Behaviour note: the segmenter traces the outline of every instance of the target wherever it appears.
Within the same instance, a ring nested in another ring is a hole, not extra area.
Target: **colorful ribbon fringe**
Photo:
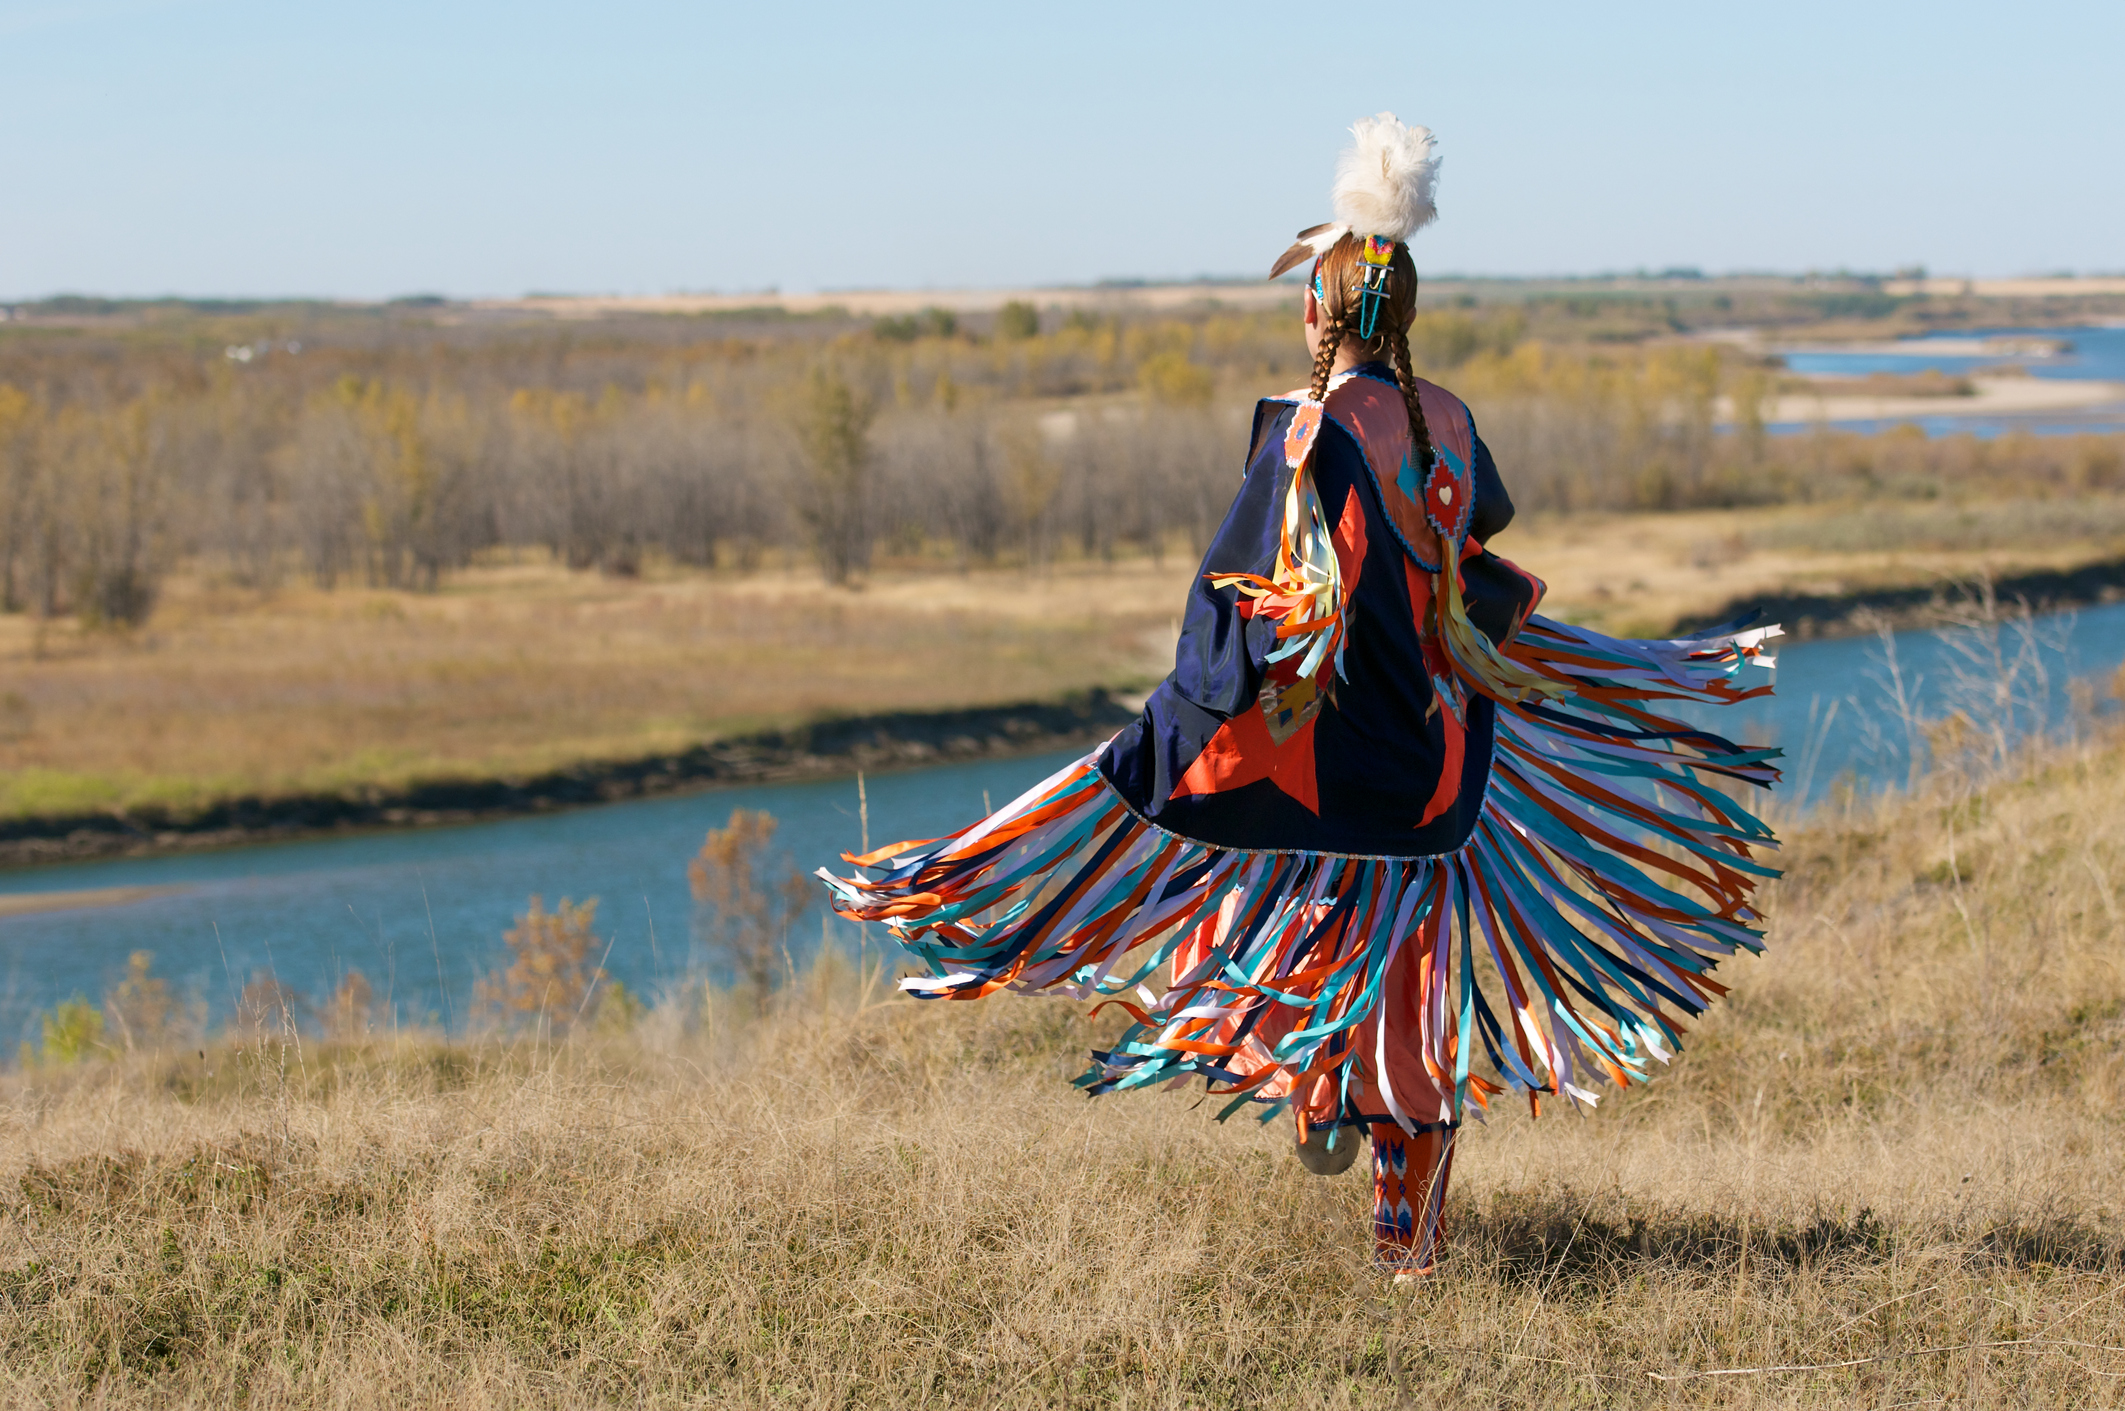
[[[1319,712],[1331,688],[1330,673],[1342,678],[1348,591],[1363,556],[1362,543],[1338,545],[1312,476],[1303,470],[1321,421],[1321,402],[1306,402],[1311,418],[1297,418],[1309,428],[1286,447],[1295,470],[1285,489],[1279,546],[1271,574],[1213,573],[1206,576],[1214,588],[1238,590],[1241,615],[1274,622],[1277,643],[1267,651],[1260,703],[1273,738],[1281,743]]]
[[[1506,649],[1452,640],[1456,669],[1499,704],[1490,790],[1469,842],[1446,856],[1400,859],[1220,849],[1169,834],[1135,816],[1098,773],[1096,751],[959,834],[849,858],[859,875],[821,873],[844,917],[884,923],[932,973],[901,982],[920,998],[972,999],[1004,988],[1118,1002],[1136,1021],[1078,1082],[1096,1094],[1200,1076],[1230,1100],[1220,1117],[1257,1102],[1268,1117],[1296,1100],[1304,1125],[1382,1109],[1409,1133],[1451,1122],[1503,1090],[1597,1101],[1592,1082],[1641,1082],[1680,1045],[1676,1018],[1696,1015],[1725,988],[1709,977],[1720,956],[1761,947],[1752,889],[1776,871],[1755,858],[1777,841],[1725,788],[1775,782],[1777,749],[1750,749],[1647,708],[1654,702],[1728,704],[1769,690],[1736,688],[1735,676],[1777,629],[1720,630],[1669,641],[1623,641],[1534,616]],[[1388,1046],[1417,1052],[1426,1081],[1411,1085]]]

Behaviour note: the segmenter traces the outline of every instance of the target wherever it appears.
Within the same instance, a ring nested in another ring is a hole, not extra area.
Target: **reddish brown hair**
[[[1406,336],[1414,314],[1418,277],[1406,244],[1397,244],[1388,267],[1387,290],[1373,338],[1357,345],[1365,360],[1389,360],[1405,402],[1412,439],[1412,460],[1418,467],[1427,469],[1434,454],[1420,403]],[[1346,233],[1320,260],[1317,271],[1321,289],[1321,335],[1310,389],[1316,401],[1324,397],[1336,358],[1346,340],[1355,341],[1359,300],[1365,266],[1359,257],[1364,237]]]

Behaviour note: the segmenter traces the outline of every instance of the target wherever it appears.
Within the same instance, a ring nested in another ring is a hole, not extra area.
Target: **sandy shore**
[[[188,889],[181,885],[136,885],[84,890],[28,892],[0,895],[0,919],[36,914],[128,905],[182,892]]]
[[[2047,298],[2074,298],[2125,294],[2125,276],[2057,277],[1978,279],[1952,277],[1890,280],[1883,283],[1882,292],[1893,297],[1932,295],[1951,297]]]
[[[2125,408],[2125,383],[2055,380],[2026,377],[1973,378],[1974,396],[1938,397],[1846,395],[1827,391],[1787,394],[1771,399],[1765,406],[1765,419],[1774,424],[1825,422],[1829,423],[1952,417],[1988,417],[2011,414],[2046,414],[2109,407]],[[1731,402],[1722,398],[1715,413],[1723,424],[1734,420]]]
[[[1774,344],[1768,350],[1783,356],[1812,354],[1984,358],[2048,358],[2061,356],[2072,349],[2071,336],[2037,334],[2010,335],[1932,336],[1920,339],[1893,339],[1872,341]]]

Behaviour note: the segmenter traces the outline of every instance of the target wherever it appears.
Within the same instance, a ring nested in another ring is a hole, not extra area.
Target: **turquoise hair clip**
[[[1358,335],[1362,341],[1370,342],[1376,335],[1380,310],[1386,299],[1392,259],[1397,243],[1374,235],[1366,235],[1359,256],[1364,266],[1363,282],[1359,290]]]
[[[1364,266],[1363,280],[1358,291],[1359,300],[1357,335],[1363,341],[1369,342],[1376,336],[1380,310],[1386,300],[1396,242],[1369,235],[1364,238],[1359,257]],[[1317,300],[1325,304],[1325,289],[1323,279],[1323,257],[1315,257],[1312,287]]]

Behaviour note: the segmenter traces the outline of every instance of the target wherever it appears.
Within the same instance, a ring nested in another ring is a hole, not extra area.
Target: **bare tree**
[[[877,404],[867,393],[851,385],[836,369],[822,365],[811,370],[792,407],[791,422],[808,475],[800,513],[810,531],[823,573],[830,584],[846,585],[869,569],[872,547],[869,495],[873,453],[869,435]]]
[[[764,1013],[784,956],[789,925],[811,900],[811,883],[784,855],[770,851],[778,822],[769,812],[734,809],[725,828],[710,830],[687,872],[697,908],[697,932],[710,953],[730,966],[750,990],[760,1011]]]

